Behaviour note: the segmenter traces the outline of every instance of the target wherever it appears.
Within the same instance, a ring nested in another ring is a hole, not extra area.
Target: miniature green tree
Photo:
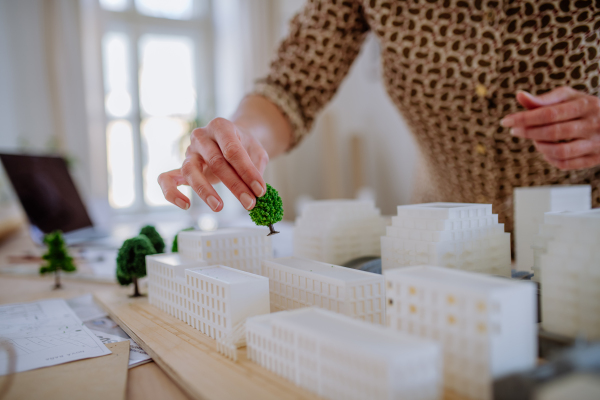
[[[138,278],[146,276],[146,261],[145,256],[157,253],[150,240],[145,235],[141,234],[133,238],[126,240],[118,251],[116,276],[120,285],[126,286],[133,282],[134,286],[134,293],[132,297],[137,297],[141,296],[138,286]]]
[[[172,246],[171,250],[173,253],[178,252],[178,234],[176,234],[173,240]],[[194,229],[194,227],[188,227],[190,228],[183,229],[178,232],[189,231],[195,230]]]
[[[145,235],[150,241],[153,245],[157,253],[163,253],[165,248],[165,243],[163,239],[157,231],[154,226],[150,225],[146,225],[141,229],[139,234]]]
[[[44,243],[48,248],[47,252],[41,257],[48,262],[40,267],[40,274],[53,273],[55,274],[55,282],[54,289],[58,289],[61,288],[60,275],[59,273],[61,270],[67,272],[72,272],[76,271],[76,267],[73,262],[73,258],[69,256],[61,231],[55,231],[44,236]]]
[[[282,220],[284,211],[282,205],[282,201],[276,189],[275,189],[267,183],[267,188],[266,192],[263,196],[256,199],[256,205],[250,212],[250,216],[253,222],[257,225],[264,226],[269,226],[270,232],[267,236],[280,233],[274,230],[273,224]]]

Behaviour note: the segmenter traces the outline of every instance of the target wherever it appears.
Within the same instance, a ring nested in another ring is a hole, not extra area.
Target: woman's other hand
[[[517,93],[517,101],[529,110],[506,115],[500,122],[502,126],[511,128],[512,135],[533,140],[537,149],[541,152],[549,163],[563,170],[585,169],[600,165],[600,99],[596,97],[573,89],[569,87],[561,87],[539,96],[534,96],[526,92],[521,91]]]
[[[258,140],[252,135],[245,133],[229,120],[222,118],[215,118],[206,127],[195,129],[191,134],[191,143],[186,152],[186,157],[181,168],[163,173],[157,178],[166,199],[186,211],[190,206],[190,200],[176,188],[181,185],[189,185],[200,198],[214,211],[220,211],[224,203],[212,185],[221,182],[229,189],[247,210],[251,210],[255,205],[255,198],[263,195],[267,188],[262,176],[269,160],[268,154]]]

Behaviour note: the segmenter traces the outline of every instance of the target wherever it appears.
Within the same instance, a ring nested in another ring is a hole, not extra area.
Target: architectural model
[[[546,244],[545,251],[541,248],[540,253],[542,327],[548,331],[570,337],[582,336],[591,340],[600,339],[600,315],[598,308],[600,301],[600,208],[588,211],[552,213],[547,213],[540,231],[545,233]]]
[[[380,237],[385,233],[385,223],[378,210],[372,201],[348,200],[325,200],[309,203],[296,221],[294,232],[294,255],[333,264],[341,265],[353,259],[363,256],[380,256]]]
[[[423,399],[440,399],[442,385],[441,354],[436,343],[403,335],[380,326],[363,322],[335,313],[315,308],[306,308],[249,318],[247,322],[246,337],[249,359],[298,385],[329,399]]]
[[[481,400],[492,399],[492,380],[509,373],[533,367],[536,361],[537,350],[536,307],[536,288],[533,282],[519,281],[438,267],[418,266],[385,271],[387,306],[387,323],[392,329],[424,338],[432,339],[442,344],[444,357],[444,380],[446,387],[462,397]]]
[[[418,265],[432,265],[510,277],[511,271],[510,234],[504,232],[504,224],[499,224],[497,215],[492,213],[492,206],[487,204],[435,203],[398,206],[398,216],[392,218],[392,226],[387,227],[387,235],[381,238],[382,270],[388,270],[399,267]]]
[[[261,275],[269,279],[271,306],[271,312],[314,306],[336,312],[367,321],[381,324],[385,324],[385,294],[384,279],[382,275],[352,269],[297,257],[289,257],[262,261]]]
[[[273,258],[273,253],[270,238],[266,236],[265,230],[260,228],[230,228],[211,232],[195,231],[183,231],[178,234],[178,243],[179,253],[183,259],[188,260],[204,261],[209,265],[222,265],[248,272],[259,274],[262,260]]]
[[[544,219],[544,213],[548,212],[571,211],[583,211],[591,209],[591,185],[561,186],[551,186],[514,188],[514,214],[515,218],[514,233],[516,264],[518,270],[530,271],[534,263],[533,251],[531,247],[533,243],[533,236],[538,233],[538,228]],[[535,275],[534,279],[539,281]]]
[[[233,336],[235,330],[244,323],[247,317],[269,313],[269,284],[267,278],[224,266],[207,266],[203,261],[184,261],[176,254],[161,254],[146,257],[149,282],[149,303],[179,319],[205,334],[217,340]]]

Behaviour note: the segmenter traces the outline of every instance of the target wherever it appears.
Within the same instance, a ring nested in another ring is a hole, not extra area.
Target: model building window
[[[209,18],[210,0],[172,0],[168,1],[140,0],[99,0],[103,11],[104,28],[102,44],[106,123],[106,134],[109,201],[113,208],[137,210],[168,205],[155,181],[161,172],[179,167],[183,161],[185,149],[189,142],[189,133],[200,119],[206,118],[211,100],[209,72],[211,25]]]

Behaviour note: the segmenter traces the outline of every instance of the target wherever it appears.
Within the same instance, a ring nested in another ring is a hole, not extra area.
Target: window
[[[103,64],[106,125],[106,135],[109,202],[113,208],[135,210],[159,207],[167,204],[157,183],[157,177],[161,172],[180,167],[189,141],[189,132],[212,113],[211,40],[210,0],[99,0],[103,13],[104,26],[101,46]],[[189,196],[191,192],[188,186],[180,189]]]

